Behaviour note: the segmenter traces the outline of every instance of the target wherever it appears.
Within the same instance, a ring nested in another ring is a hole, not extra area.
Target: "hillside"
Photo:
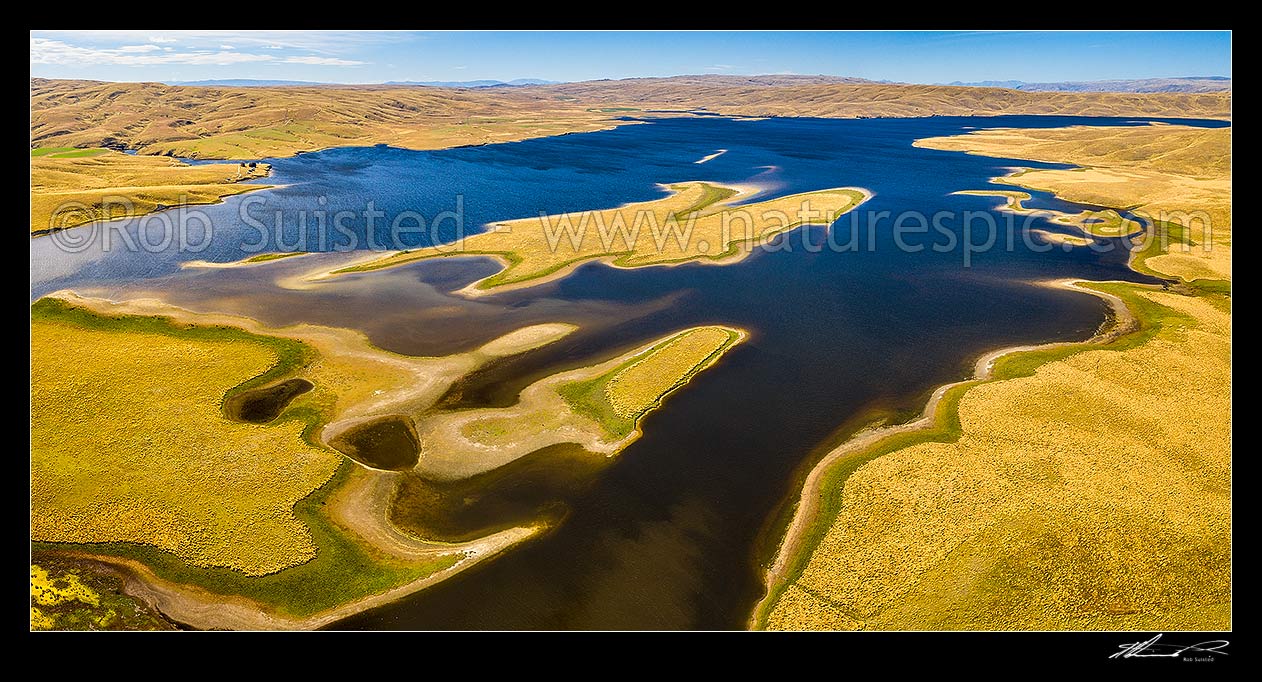
[[[1012,80],[1003,81],[955,82],[950,85],[1007,88],[1033,92],[1056,91],[1079,92],[1119,92],[1142,93],[1174,92],[1191,93],[1218,92],[1230,92],[1232,87],[1232,79],[1225,77],[1188,77],[1184,78],[1164,78],[1088,81],[1042,82],[1028,82]]]
[[[635,106],[646,109],[704,109],[721,114],[755,116],[873,117],[908,117],[942,115],[999,115],[1004,114],[1191,117],[1222,118],[1230,117],[1230,93],[1196,94],[1052,93],[1029,93],[1010,89],[873,83],[809,83],[789,85],[733,82],[732,77],[717,79],[705,77],[680,77],[664,79],[635,79],[619,81],[596,81],[541,87],[533,90],[574,98],[589,105],[612,106]]]
[[[198,158],[244,159],[280,156],[338,146],[386,144],[419,149],[437,148],[515,140],[611,127],[610,116],[560,102],[511,96],[513,89],[462,90],[397,86],[233,87],[187,87],[148,83],[116,83],[31,79],[31,146],[98,146],[139,149],[142,154],[168,154]]]
[[[1043,114],[1230,118],[1230,93],[1183,94],[1031,93],[1007,89],[885,84],[817,76],[682,76],[501,88],[453,89],[394,86],[247,87],[189,87],[147,83],[116,83],[31,79],[31,147],[54,146],[137,148],[141,153],[232,159],[284,156],[328,147],[379,144],[425,149],[508,141],[619,126],[618,118],[638,110],[706,111],[741,116],[888,117],[958,115]]]

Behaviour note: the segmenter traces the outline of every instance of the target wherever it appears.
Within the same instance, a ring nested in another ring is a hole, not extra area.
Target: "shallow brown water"
[[[405,471],[415,466],[419,459],[421,444],[408,419],[401,416],[387,416],[353,427],[331,439],[329,445],[355,460],[373,468],[386,470]]]
[[[262,424],[275,420],[294,398],[313,389],[315,385],[306,379],[294,378],[270,386],[243,391],[227,399],[224,404],[225,414],[230,418],[251,423]]]

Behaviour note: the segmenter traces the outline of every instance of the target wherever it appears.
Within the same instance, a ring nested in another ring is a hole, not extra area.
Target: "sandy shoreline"
[[[566,265],[544,275],[484,288],[480,286],[484,281],[496,277],[513,265],[506,255],[495,252],[459,251],[460,242],[454,242],[441,246],[453,248],[449,253],[419,254],[414,258],[404,258],[377,268],[354,271],[346,269],[381,261],[393,255],[407,254],[401,251],[387,252],[370,251],[365,254],[355,254],[334,266],[324,266],[278,279],[276,285],[295,290],[306,290],[322,282],[327,282],[346,275],[359,275],[380,270],[390,269],[425,260],[452,258],[486,258],[498,263],[500,270],[454,291],[455,294],[474,299],[505,292],[516,291],[563,279],[582,266],[598,263],[614,268],[630,270],[651,267],[673,267],[691,264],[713,266],[729,265],[743,261],[759,248],[775,237],[809,225],[825,224],[808,222],[788,225],[779,231],[765,233],[756,238],[733,241],[734,253],[711,256],[691,257],[676,261],[650,263],[639,265],[621,265],[615,261],[626,255],[621,253],[582,259]],[[752,183],[722,184],[722,187],[736,190],[736,194],[720,203],[729,206],[738,201],[747,201],[770,191],[770,187]],[[848,186],[835,189],[857,192],[863,197],[858,202],[847,208],[843,214],[856,210],[875,196],[873,191],[865,187]],[[631,202],[614,208],[622,209],[647,202]],[[489,231],[495,231],[493,224],[487,226]],[[668,191],[669,185],[659,185]],[[745,204],[737,204],[732,208],[738,208]]]
[[[451,566],[383,592],[368,596],[310,616],[294,617],[276,613],[245,597],[218,594],[195,586],[163,580],[138,560],[95,554],[73,550],[53,550],[58,555],[111,566],[122,574],[125,593],[148,604],[169,619],[186,626],[203,630],[315,630],[366,611],[395,601],[435,584],[494,556],[541,531],[542,527],[519,527],[505,530],[483,539],[455,546],[448,553],[462,552],[465,556]]]
[[[280,261],[309,255],[314,252],[264,252],[233,261],[222,262],[201,260],[192,260],[181,262],[178,266],[183,269],[228,269],[256,267]]]
[[[328,491],[324,506],[325,519],[365,548],[389,562],[420,563],[456,556],[455,564],[375,594],[367,595],[308,616],[291,616],[247,596],[218,592],[198,585],[165,579],[138,559],[100,554],[69,545],[49,552],[110,566],[123,577],[125,593],[147,602],[173,621],[199,629],[315,629],[406,596],[444,580],[546,530],[538,524],[513,527],[467,542],[451,543],[421,539],[398,529],[389,518],[389,506],[403,474],[359,465],[351,469],[344,480]],[[229,314],[188,310],[154,298],[119,301],[85,297],[68,290],[50,295],[105,315],[161,316],[181,323],[230,326],[254,333],[290,338],[308,344],[320,354],[315,364],[336,363],[344,367],[369,366],[375,370],[411,378],[338,404],[325,418],[316,440],[325,443],[351,425],[385,414],[405,413],[432,441],[436,440],[426,427],[432,419],[420,419],[413,414],[436,400],[452,382],[490,359],[514,354],[561,339],[577,328],[561,323],[530,325],[496,338],[469,352],[436,358],[400,356],[373,347],[363,335],[353,330],[302,324],[273,329],[252,318]],[[489,448],[492,462],[480,457],[445,472],[450,479],[474,474],[464,468],[493,468],[557,440],[578,443],[599,456],[611,457],[642,435],[640,415],[632,431],[613,441],[600,425],[581,418],[566,435],[548,431],[505,447]],[[525,389],[511,412],[545,407],[554,410],[569,409],[555,388],[565,383],[597,376],[651,350],[663,341],[659,338],[607,360],[544,378]],[[452,428],[459,437],[459,426],[482,413],[476,409],[438,418],[434,424]],[[685,387],[695,375],[719,360],[721,353],[698,366],[657,400],[659,405],[669,394]],[[415,471],[451,469],[453,465],[440,460],[420,462]],[[745,329],[725,328],[733,337],[723,352],[749,338]],[[304,368],[295,375],[320,379]]]
[[[328,520],[350,534],[363,547],[394,561],[429,561],[460,554],[454,565],[379,593],[360,598],[307,617],[290,617],[245,596],[217,593],[198,586],[165,580],[139,561],[68,548],[49,550],[57,554],[114,566],[124,575],[125,592],[149,603],[171,619],[198,629],[314,629],[403,597],[445,579],[543,531],[543,526],[517,526],[469,542],[455,543],[422,540],[399,531],[388,518],[388,504],[400,474],[358,466],[346,481],[327,495]],[[452,382],[490,359],[514,354],[554,341],[572,332],[576,326],[557,323],[528,326],[495,338],[472,351],[438,358],[401,356],[375,348],[361,333],[346,329],[303,324],[273,329],[250,317],[219,313],[198,313],[151,298],[120,301],[86,297],[64,290],[49,295],[104,315],[160,316],[186,324],[231,326],[253,333],[293,339],[308,344],[321,353],[322,362],[369,363],[390,374],[412,377],[400,385],[340,405],[329,414],[318,438],[323,443],[358,420],[434,401]]]
[[[1134,329],[1136,321],[1123,301],[1115,295],[1079,286],[1087,280],[1055,280],[1039,284],[1094,295],[1108,302],[1112,312],[1111,325],[1106,329],[1102,327],[1090,338],[1081,342],[1064,342],[1006,347],[982,355],[975,363],[973,377],[940,386],[934,391],[917,419],[902,424],[861,431],[826,454],[811,470],[804,481],[792,519],[784,533],[771,564],[764,574],[765,593],[751,613],[746,627],[753,629],[764,609],[773,604],[766,603],[773,587],[785,578],[791,560],[800,553],[811,521],[818,514],[824,476],[833,465],[848,456],[855,455],[891,436],[931,428],[937,420],[937,409],[944,396],[953,388],[990,379],[996,362],[1004,356],[1021,352],[1080,346],[1084,349],[1107,342]]]

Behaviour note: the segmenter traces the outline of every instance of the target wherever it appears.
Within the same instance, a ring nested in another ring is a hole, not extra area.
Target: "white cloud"
[[[151,50],[126,49],[140,46],[109,49],[83,47],[68,44],[62,41],[39,38],[30,38],[30,60],[32,64],[76,65],[89,64],[104,64],[130,66],[141,66],[171,64],[204,65],[226,65],[253,62],[275,61],[275,56],[236,52],[199,50],[195,51],[163,51],[156,54]]]
[[[330,57],[308,56],[292,56],[284,59],[284,63],[330,66],[353,66],[365,64],[363,61],[351,60]]]
[[[726,71],[730,70],[734,68],[734,66],[729,64],[715,64],[705,67],[704,71]]]
[[[32,65],[61,65],[65,66],[108,65],[140,67],[163,65],[211,65],[220,66],[251,63],[291,64],[324,67],[350,67],[369,63],[352,57],[358,47],[377,41],[398,39],[394,34],[365,34],[357,32],[250,31],[165,31],[159,35],[135,31],[113,31],[53,32],[33,32],[30,38],[30,61]],[[298,56],[274,51],[295,50]]]
[[[323,54],[341,54],[366,46],[426,39],[423,34],[399,31],[384,31],[224,30],[176,30],[164,31],[156,37],[151,31],[135,30],[101,30],[97,31],[37,31],[33,33],[40,37],[62,40],[72,44],[93,44],[108,43],[127,44],[145,42],[164,44],[179,44],[190,49],[213,49],[223,44],[232,45],[239,49],[261,48],[302,50]]]

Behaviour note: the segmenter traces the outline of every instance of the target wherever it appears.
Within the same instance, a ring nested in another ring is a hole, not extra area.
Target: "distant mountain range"
[[[1169,92],[1186,93],[1231,92],[1231,77],[1205,76],[1122,80],[1043,82],[1029,82],[1017,80],[993,80],[970,82],[954,81],[950,86],[992,87],[1034,92],[1089,92],[1156,93]],[[891,84],[891,81],[873,81],[861,78],[818,75],[773,74],[748,76],[706,74],[656,78],[637,78],[589,81],[582,83],[603,83],[616,82],[629,85],[656,83],[743,86],[774,86],[844,84]],[[416,86],[471,89],[526,86],[559,85],[563,82],[531,78],[523,78],[506,81],[489,79],[461,81],[390,81],[376,85],[409,87]],[[217,79],[189,81],[168,81],[166,85],[223,87],[330,86],[339,84],[290,80],[244,79]]]
[[[949,84],[955,86],[972,86],[1005,88],[1026,91],[1106,92],[1156,93],[1161,92],[1178,92],[1189,93],[1231,91],[1231,78],[1219,76],[1202,77],[1161,78],[1124,80],[1076,81],[1036,83],[1014,80],[967,82],[956,81]]]
[[[245,79],[212,79],[210,80],[180,81],[164,81],[166,85],[181,86],[235,87],[297,86],[309,86],[326,85],[326,83],[307,81],[285,80]]]
[[[475,88],[509,86],[542,85],[555,84],[559,81],[526,78],[507,81],[493,80],[447,81],[386,81],[383,85],[416,86],[444,87],[457,88]]]
[[[381,85],[446,87],[453,88],[473,88],[554,84],[558,81],[525,78],[508,81],[492,80],[451,81],[390,81]],[[307,81],[252,79],[213,79],[211,80],[181,81],[166,81],[165,84],[176,86],[234,87],[314,86],[333,85],[337,84]]]

